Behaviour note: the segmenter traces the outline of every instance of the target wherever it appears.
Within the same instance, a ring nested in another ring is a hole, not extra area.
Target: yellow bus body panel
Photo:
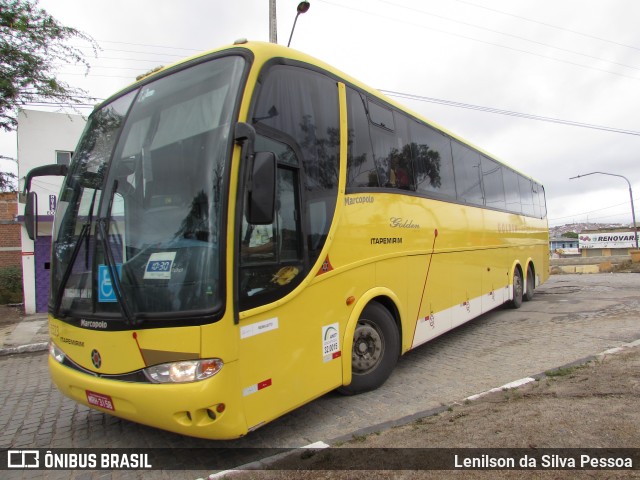
[[[52,379],[60,391],[77,402],[86,406],[124,419],[186,435],[204,438],[231,439],[244,435],[247,431],[237,387],[238,371],[237,362],[225,364],[221,371],[213,377],[204,381],[184,384],[150,384],[125,382],[100,378],[75,371],[57,362],[49,356],[49,368]],[[88,392],[108,396],[113,405],[113,410],[97,407],[87,401]],[[221,413],[216,410],[220,404],[225,405],[225,410]]]

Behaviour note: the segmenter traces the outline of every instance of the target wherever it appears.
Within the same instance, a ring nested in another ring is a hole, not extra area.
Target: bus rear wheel
[[[354,334],[352,349],[352,381],[350,385],[339,388],[340,393],[350,395],[361,393],[375,389],[382,385],[390,375],[396,365],[400,347],[399,333],[394,320],[388,310],[379,303],[373,302],[365,307],[358,321]]]
[[[527,270],[526,288],[526,292],[525,292],[523,297],[525,301],[529,301],[533,299],[535,288],[535,278],[531,266],[529,266]]]
[[[523,280],[521,271],[519,269],[515,269],[513,277],[512,292],[512,299],[510,303],[510,306],[515,309],[520,308],[522,304],[523,300]]]

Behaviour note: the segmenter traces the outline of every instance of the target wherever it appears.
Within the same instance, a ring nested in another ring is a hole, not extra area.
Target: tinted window
[[[502,169],[505,192],[506,202],[506,209],[509,211],[520,214],[522,211],[519,187],[518,182],[518,174],[514,171],[506,167]]]
[[[375,187],[379,186],[377,170],[375,166],[374,159],[369,131],[369,123],[364,104],[364,100],[360,94],[352,89],[347,89],[347,102],[348,122],[349,126],[348,133],[347,166],[348,170],[347,177],[347,185],[354,187]]]
[[[376,103],[370,100],[368,103],[369,112],[369,116],[372,123],[379,126],[390,130],[394,130],[394,126],[393,115],[391,110]]]
[[[546,208],[544,196],[544,191],[542,186],[536,182],[532,182],[533,197],[533,201],[534,215],[539,218],[542,218],[546,216]]]
[[[475,151],[463,145],[456,141],[452,141],[452,148],[457,192],[457,196],[459,200],[476,205],[483,205],[483,195],[481,185],[481,174],[480,155]]]
[[[534,216],[535,214],[534,206],[533,205],[532,184],[531,180],[521,176],[519,176],[518,179],[522,208],[522,214],[530,216]]]
[[[501,209],[505,209],[505,195],[503,183],[502,165],[484,156],[481,156],[481,163],[486,206],[489,207]]]
[[[380,185],[384,187],[392,187],[391,180],[391,154],[396,144],[394,133],[385,129],[371,124],[370,131],[371,140],[373,148],[374,157],[377,168]]]
[[[409,119],[405,116],[395,111],[393,112],[395,128],[395,144],[391,149],[389,156],[389,165],[390,169],[389,178],[392,187],[404,190],[415,190],[415,185],[412,161],[412,155],[409,128]]]
[[[412,121],[410,124],[411,146],[416,186],[416,190],[421,193],[435,192],[455,198],[456,194],[450,139],[444,135],[425,125]]]
[[[311,265],[315,262],[326,239],[336,206],[339,162],[339,115],[338,92],[336,81],[318,73],[299,67],[277,65],[270,68],[261,86],[253,120],[257,130],[264,133],[267,129],[288,144],[295,151],[300,152],[303,175],[305,203],[303,209],[307,245]]]
[[[537,184],[538,192],[538,199],[540,210],[540,217],[543,218],[547,216],[546,205],[544,186]]]

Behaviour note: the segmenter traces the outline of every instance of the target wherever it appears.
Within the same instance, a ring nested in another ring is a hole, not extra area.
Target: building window
[[[69,165],[73,152],[69,151],[56,151],[56,163],[59,165]]]

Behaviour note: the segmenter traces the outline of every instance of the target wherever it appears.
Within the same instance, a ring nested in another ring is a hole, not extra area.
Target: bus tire
[[[535,278],[533,273],[533,269],[530,265],[527,270],[526,289],[524,293],[523,299],[526,301],[530,301],[533,297],[535,292]]]
[[[517,309],[521,307],[523,300],[523,282],[522,273],[518,267],[514,272],[512,286],[512,299],[510,303],[511,308]]]
[[[395,367],[398,358],[400,345],[399,332],[393,317],[387,309],[377,302],[371,302],[364,309],[355,328],[352,350],[352,381],[349,385],[341,387],[337,390],[342,394],[349,395],[357,394],[376,389],[386,381]]]

